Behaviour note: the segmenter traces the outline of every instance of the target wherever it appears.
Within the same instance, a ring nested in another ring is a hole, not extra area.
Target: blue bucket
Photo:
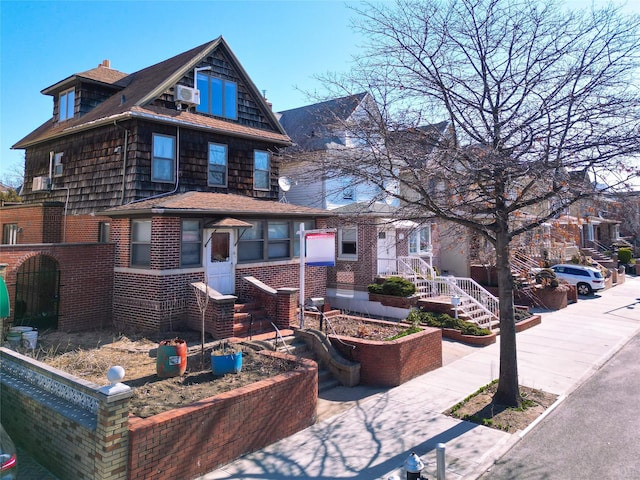
[[[236,352],[238,353],[222,354],[211,354],[211,362],[212,370],[214,375],[223,375],[227,373],[240,373],[242,366],[242,352]]]

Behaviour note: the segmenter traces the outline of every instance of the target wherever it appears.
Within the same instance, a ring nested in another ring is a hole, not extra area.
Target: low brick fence
[[[6,348],[0,348],[0,414],[2,423],[16,443],[24,447],[40,463],[61,479],[121,480],[127,478],[128,432],[128,409],[131,389],[125,386],[101,387],[68,374]]]
[[[189,479],[197,477],[244,454],[264,447],[314,424],[316,419],[318,378],[316,362],[302,359],[296,369],[248,386],[144,419],[129,415],[129,400],[133,391],[124,384],[102,387],[56,369],[6,348],[0,348],[0,410],[2,423],[14,440],[61,480]],[[290,356],[274,352],[258,352],[264,354],[294,360]]]
[[[199,401],[190,406],[171,410],[145,419],[131,416],[129,425],[130,439],[129,480],[158,479],[191,479],[212,470],[242,455],[262,448],[314,424],[316,419],[318,378],[316,362],[300,359],[300,366],[295,370],[213,397]],[[289,355],[265,351],[260,354],[292,359]]]
[[[415,377],[442,366],[442,333],[439,328],[423,327],[423,331],[390,341],[375,341],[358,338],[341,336],[330,336],[332,345],[347,359],[360,363],[360,384],[388,387],[397,386]]]

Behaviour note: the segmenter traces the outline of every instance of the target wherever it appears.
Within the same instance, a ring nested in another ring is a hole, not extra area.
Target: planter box
[[[442,328],[442,336],[459,342],[476,346],[486,346],[492,344],[496,342],[496,333],[494,332],[488,335],[484,336],[480,336],[466,335],[462,334],[459,330],[447,328]]]
[[[408,297],[401,297],[388,295],[369,293],[369,301],[375,302],[379,302],[385,306],[401,308],[409,309],[414,307],[418,304],[419,296],[415,295]]]
[[[442,366],[442,334],[440,329],[428,327],[423,327],[423,331],[390,341],[375,341],[358,338],[342,336],[329,336],[330,340],[333,346],[341,355],[350,360],[360,363],[360,384],[387,387],[397,386],[415,377]]]
[[[541,315],[533,315],[526,319],[516,323],[515,327],[516,333],[521,332],[528,329],[541,323]]]
[[[535,295],[545,308],[552,310],[558,310],[567,307],[568,301],[568,291],[555,288],[548,288],[536,287],[533,291]]]

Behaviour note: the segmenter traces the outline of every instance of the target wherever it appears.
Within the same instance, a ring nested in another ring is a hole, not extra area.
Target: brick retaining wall
[[[198,402],[190,406],[172,410],[144,419],[131,416],[129,426],[130,437],[129,480],[164,479],[188,479],[196,477],[227,463],[244,454],[264,447],[314,424],[316,418],[317,398],[317,364],[308,360],[302,360],[300,367],[296,370]],[[259,352],[288,359],[292,357],[274,352]]]
[[[375,341],[358,338],[338,336],[331,336],[331,343],[345,358],[360,363],[360,384],[390,387],[397,386],[415,377],[442,366],[442,334],[440,329],[428,327],[423,327],[425,331],[390,341]]]

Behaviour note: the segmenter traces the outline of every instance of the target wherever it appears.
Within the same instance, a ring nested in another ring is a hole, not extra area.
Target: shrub
[[[380,294],[401,297],[408,297],[412,295],[416,292],[416,286],[410,281],[400,277],[389,277],[381,284],[374,283],[369,285],[368,288],[369,293]]]
[[[632,251],[630,248],[619,248],[618,251],[618,260],[620,264],[629,264],[633,256]]]
[[[555,288],[559,286],[559,282],[557,278],[556,274],[553,270],[549,268],[546,268],[535,274],[535,278],[536,282],[537,283],[546,288]]]
[[[445,313],[426,312],[421,310],[413,309],[407,317],[407,321],[413,325],[418,324],[439,328],[449,328],[459,330],[463,335],[483,336],[490,335],[492,331],[480,327],[474,323],[463,320],[459,318],[457,319]]]

